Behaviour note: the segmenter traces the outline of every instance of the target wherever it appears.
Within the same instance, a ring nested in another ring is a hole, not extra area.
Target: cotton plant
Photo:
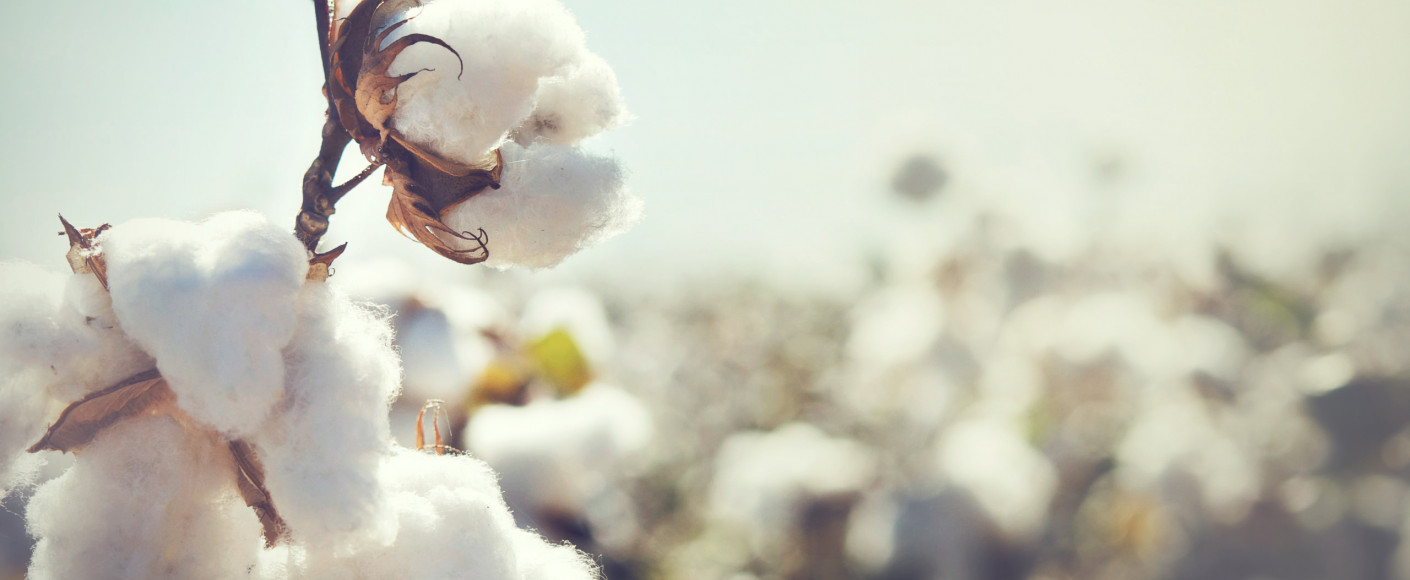
[[[321,150],[304,179],[304,203],[292,233],[251,212],[225,212],[196,223],[151,219],[81,230],[64,221],[70,276],[19,263],[0,262],[0,492],[36,485],[36,470],[49,452],[78,455],[70,469],[36,487],[25,517],[35,545],[30,578],[425,578],[584,579],[597,577],[596,565],[571,545],[553,543],[517,526],[492,468],[473,456],[448,452],[438,433],[433,444],[403,447],[391,433],[389,405],[401,393],[401,364],[386,310],[354,302],[327,281],[344,247],[317,251],[336,201],[381,166],[393,194],[387,218],[415,239],[459,263],[542,268],[627,227],[639,215],[640,203],[626,192],[618,163],[577,149],[580,140],[627,119],[610,67],[589,51],[571,14],[557,2],[405,1],[316,2],[329,108]],[[331,185],[342,150],[355,140],[372,164],[345,184]]]

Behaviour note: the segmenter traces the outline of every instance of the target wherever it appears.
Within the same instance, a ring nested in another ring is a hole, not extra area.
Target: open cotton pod
[[[517,267],[538,268],[553,266],[574,253],[624,231],[638,220],[642,211],[642,201],[625,190],[623,171],[614,159],[591,155],[573,147],[537,145],[525,148],[509,142],[501,148],[504,164],[500,188],[482,192],[450,208],[441,215],[446,225],[458,232],[482,227],[489,239],[488,265],[499,268]],[[476,241],[440,234],[442,241],[456,249],[471,249]]]
[[[384,183],[394,188],[387,219],[397,228],[443,256],[467,264],[489,261],[491,265],[545,267],[630,222],[638,202],[624,203],[620,169],[609,159],[551,151],[535,156],[502,149],[512,136],[523,145],[570,145],[622,122],[627,116],[614,75],[605,62],[585,49],[584,34],[568,11],[557,0],[364,0],[338,25],[331,46],[329,94],[343,126],[372,162],[385,164]],[[485,209],[459,209],[469,199],[500,193]],[[541,197],[527,200],[507,199],[510,192]],[[452,211],[460,218],[474,216],[482,221],[448,220]],[[563,210],[544,207],[543,200],[565,205]],[[550,177],[542,169],[555,166],[560,173]],[[538,163],[515,165],[529,158],[542,159]],[[509,241],[501,241],[496,232],[506,232]],[[546,239],[529,242],[530,235]]]

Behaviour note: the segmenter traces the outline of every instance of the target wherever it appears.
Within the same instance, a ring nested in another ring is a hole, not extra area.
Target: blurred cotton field
[[[508,260],[533,268],[602,241],[550,270],[501,271],[442,262],[383,221],[388,189],[365,184],[338,206],[326,240],[350,243],[328,285],[374,313],[384,307],[403,370],[389,419],[355,417],[393,442],[412,446],[419,413],[429,399],[442,408],[425,426],[493,470],[515,523],[591,556],[608,579],[1410,579],[1410,5],[1389,0],[1195,1],[1149,5],[1115,0],[817,3],[808,6],[727,0],[703,5],[565,1],[594,51],[538,91],[539,107],[530,114],[596,120],[526,124],[475,147],[563,157],[565,170],[595,169],[612,153],[597,199],[632,199],[580,240],[532,237],[539,221],[512,221],[505,233],[525,240],[524,253]],[[291,0],[262,0],[239,6],[16,5],[1,26],[5,70],[26,80],[23,90],[4,91],[0,256],[63,269],[64,240],[50,220],[56,211],[87,225],[143,217],[199,219],[221,209],[253,206],[281,228],[298,210],[297,182],[318,144],[309,136],[323,108],[306,5]],[[429,458],[405,452],[375,475],[426,552],[453,545],[406,498],[434,486],[437,499],[470,519],[476,501],[454,499],[492,488],[481,463],[429,464]],[[0,511],[0,574],[21,578],[35,549],[20,513],[56,503],[21,484]],[[389,351],[332,353],[374,367],[365,390],[385,393]],[[179,425],[136,421],[118,435],[178,439]],[[564,95],[586,90],[614,106],[591,111]],[[40,482],[60,476],[68,462],[54,458],[33,477]],[[188,438],[176,458],[201,457],[209,442]],[[170,59],[223,74],[192,77]],[[339,515],[317,511],[308,520],[333,528]],[[532,185],[572,196],[549,175]],[[0,435],[33,430],[6,417]],[[513,190],[488,199],[513,212]],[[380,562],[424,562],[419,556],[395,553]],[[84,305],[82,288],[54,297]],[[249,43],[248,29],[264,30],[269,42]],[[357,451],[354,428],[336,445]],[[81,516],[44,525],[83,527]],[[332,456],[328,464],[356,463],[357,455]],[[606,239],[641,214],[634,230]]]

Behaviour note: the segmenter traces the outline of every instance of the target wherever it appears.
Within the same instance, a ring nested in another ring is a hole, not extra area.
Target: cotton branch
[[[303,179],[303,203],[295,225],[295,232],[298,238],[310,252],[316,252],[319,241],[326,232],[330,216],[334,213],[336,204],[339,199],[373,172],[380,164],[374,163],[344,184],[334,187],[332,182],[345,147],[352,141],[352,137],[339,121],[337,110],[328,87],[331,69],[330,44],[330,28],[333,10],[333,3],[327,0],[313,0],[320,52],[325,78],[324,93],[327,99],[326,119],[321,135],[322,141],[318,155],[312,162]]]

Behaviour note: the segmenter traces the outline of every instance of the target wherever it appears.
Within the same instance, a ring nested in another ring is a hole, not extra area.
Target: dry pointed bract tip
[[[111,227],[108,223],[95,228],[78,229],[69,222],[60,214],[59,218],[64,229],[63,234],[67,235],[70,247],[65,257],[74,273],[90,273],[94,275],[106,291],[108,287],[106,265],[99,250],[95,248],[92,242],[97,236]]]
[[[275,508],[264,482],[265,476],[263,467],[251,446],[243,440],[232,440],[227,444],[234,460],[237,471],[237,484],[242,497],[248,506],[254,510],[262,525],[266,548],[272,548],[283,538],[287,527]]]
[[[328,279],[333,273],[332,265],[333,261],[343,254],[347,246],[346,242],[329,251],[324,253],[314,253],[309,261],[309,269],[306,278],[307,280],[324,281]]]
[[[31,453],[47,450],[67,452],[82,448],[107,427],[122,419],[150,412],[159,412],[175,400],[175,395],[156,369],[150,369],[127,378],[116,384],[90,394],[71,404],[63,410],[41,439],[27,450]]]

